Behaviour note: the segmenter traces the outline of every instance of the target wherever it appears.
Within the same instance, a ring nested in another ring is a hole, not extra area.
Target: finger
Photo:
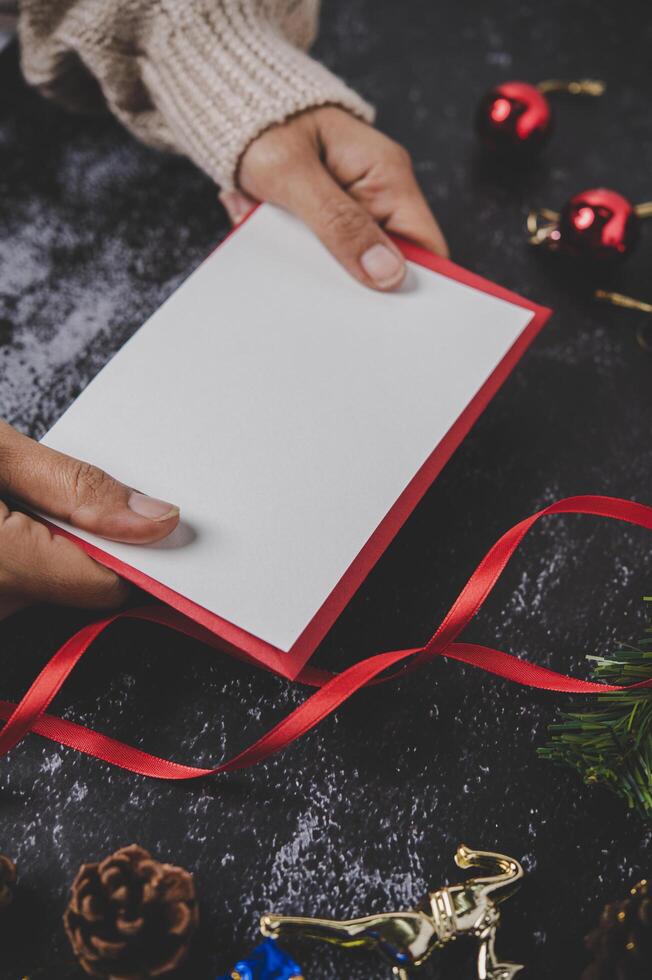
[[[46,526],[22,513],[11,510],[0,504],[0,619],[33,602],[49,602],[87,608],[113,608],[123,603],[129,594],[129,587],[113,572],[96,563],[88,555],[66,538],[53,534]]]
[[[275,185],[274,202],[290,210],[310,227],[339,262],[357,279],[366,285],[379,290],[390,290],[400,285],[406,273],[405,261],[398,248],[385,233],[365,208],[342,189],[316,157],[300,162],[285,179]]]
[[[425,248],[447,258],[448,249],[444,236],[424,197],[416,179],[410,154],[405,148],[349,114],[334,110],[322,110],[319,116],[319,143],[325,154],[325,166],[348,191],[386,230],[410,239]]]
[[[387,231],[404,237],[430,251],[448,259],[449,253],[447,242],[415,178],[409,156],[402,148],[397,147],[396,159],[390,158],[386,163],[380,162],[377,169],[381,172],[378,176],[374,168],[349,187],[349,193],[365,207],[383,226]]]
[[[226,211],[233,225],[238,225],[249,213],[255,205],[256,202],[246,195],[239,191],[228,191],[219,194],[219,199]]]
[[[165,538],[179,522],[179,509],[174,505],[133,490],[96,467],[45,447],[22,435],[0,421],[0,494],[19,500],[30,507],[66,521],[74,526],[114,540],[135,543],[147,543]]]
[[[0,593],[0,621],[7,618],[17,612],[25,608],[30,604],[28,600],[18,597],[4,596]]]
[[[384,226],[386,230],[404,237],[429,250],[445,258],[449,257],[449,248],[440,227],[415,180],[411,178],[411,185],[399,190],[393,204],[391,212]]]

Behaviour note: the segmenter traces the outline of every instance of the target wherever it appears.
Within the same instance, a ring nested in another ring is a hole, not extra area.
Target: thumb
[[[20,434],[0,421],[0,494],[16,499],[30,507],[66,521],[74,526],[113,540],[134,543],[150,543],[166,537],[179,523],[179,507],[146,495],[129,488],[98,468],[41,445]]]
[[[295,214],[310,227],[335,257],[351,274],[365,285],[381,290],[391,290],[401,284],[406,272],[405,261],[400,251],[364,207],[343,190],[318,159],[303,160],[300,168],[288,180],[277,183],[278,191],[274,201]]]

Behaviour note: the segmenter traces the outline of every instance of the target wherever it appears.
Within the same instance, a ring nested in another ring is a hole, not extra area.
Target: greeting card
[[[346,274],[309,230],[288,214],[262,205],[212,254],[114,356],[43,439],[47,445],[100,466],[130,486],[180,505],[182,523],[167,541],[143,546],[114,543],[56,522],[98,559],[212,632],[226,649],[294,678],[546,320],[549,312],[409,243],[399,243],[409,263],[405,285],[393,294],[365,289]]]

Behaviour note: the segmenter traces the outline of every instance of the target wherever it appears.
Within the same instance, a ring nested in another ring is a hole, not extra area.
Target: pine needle
[[[549,726],[551,741],[537,751],[539,756],[557,764],[572,766],[589,785],[600,784],[615,793],[644,820],[652,822],[652,688],[631,692],[613,692],[597,695],[596,703],[590,710],[563,712],[560,721]],[[586,658],[593,662],[595,679],[614,685],[629,685],[652,678],[652,628],[637,647],[624,646],[608,657],[591,656]],[[652,597],[645,597],[645,601],[652,601]]]

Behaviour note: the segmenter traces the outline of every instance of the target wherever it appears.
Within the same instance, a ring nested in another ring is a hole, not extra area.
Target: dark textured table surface
[[[652,198],[652,136],[649,4],[416,1],[398,4],[343,0],[327,4],[317,53],[379,106],[379,123],[411,149],[422,185],[445,230],[456,261],[557,310],[554,317],[446,468],[324,643],[317,662],[340,666],[381,649],[417,644],[429,635],[484,551],[504,529],[559,496],[596,491],[652,503],[652,359],[637,348],[633,333],[636,315],[593,304],[582,285],[526,247],[523,226],[529,206],[557,206],[582,187],[612,185],[636,201]],[[451,861],[457,841],[521,856],[529,875],[519,897],[507,905],[499,949],[528,966],[528,978],[578,977],[584,961],[582,939],[604,903],[651,869],[649,831],[616,800],[535,756],[564,697],[534,693],[443,661],[390,687],[363,692],[291,749],[252,771],[191,785],[164,785],[115,770],[31,735],[0,766],[0,849],[16,857],[22,875],[19,896],[0,948],[0,975],[11,979],[40,970],[54,980],[70,975],[71,959],[60,921],[69,885],[78,866],[133,840],[194,871],[203,902],[203,936],[185,976],[209,980],[249,946],[264,909],[346,915],[412,904],[429,888],[459,876]],[[228,230],[213,188],[190,164],[138,146],[113,120],[71,118],[25,88],[11,49],[0,56],[0,412],[31,435],[40,436],[112,354]],[[151,625],[121,624],[99,641],[55,702],[55,711],[179,761],[213,763],[243,747],[304,697],[304,692]],[[534,530],[468,636],[562,670],[586,673],[585,656],[640,637],[646,616],[641,597],[652,588],[650,540],[644,531],[580,517],[551,519]],[[490,167],[477,152],[470,125],[475,99],[496,79],[603,76],[610,86],[603,100],[558,99],[556,136],[538,164],[518,176]],[[2,698],[17,698],[58,645],[87,618],[75,610],[42,610],[1,623]],[[303,958],[308,979],[384,977],[375,959],[308,949]],[[612,281],[616,288],[650,299],[651,227],[636,254]],[[431,977],[471,976],[467,958],[445,954],[422,972]]]

